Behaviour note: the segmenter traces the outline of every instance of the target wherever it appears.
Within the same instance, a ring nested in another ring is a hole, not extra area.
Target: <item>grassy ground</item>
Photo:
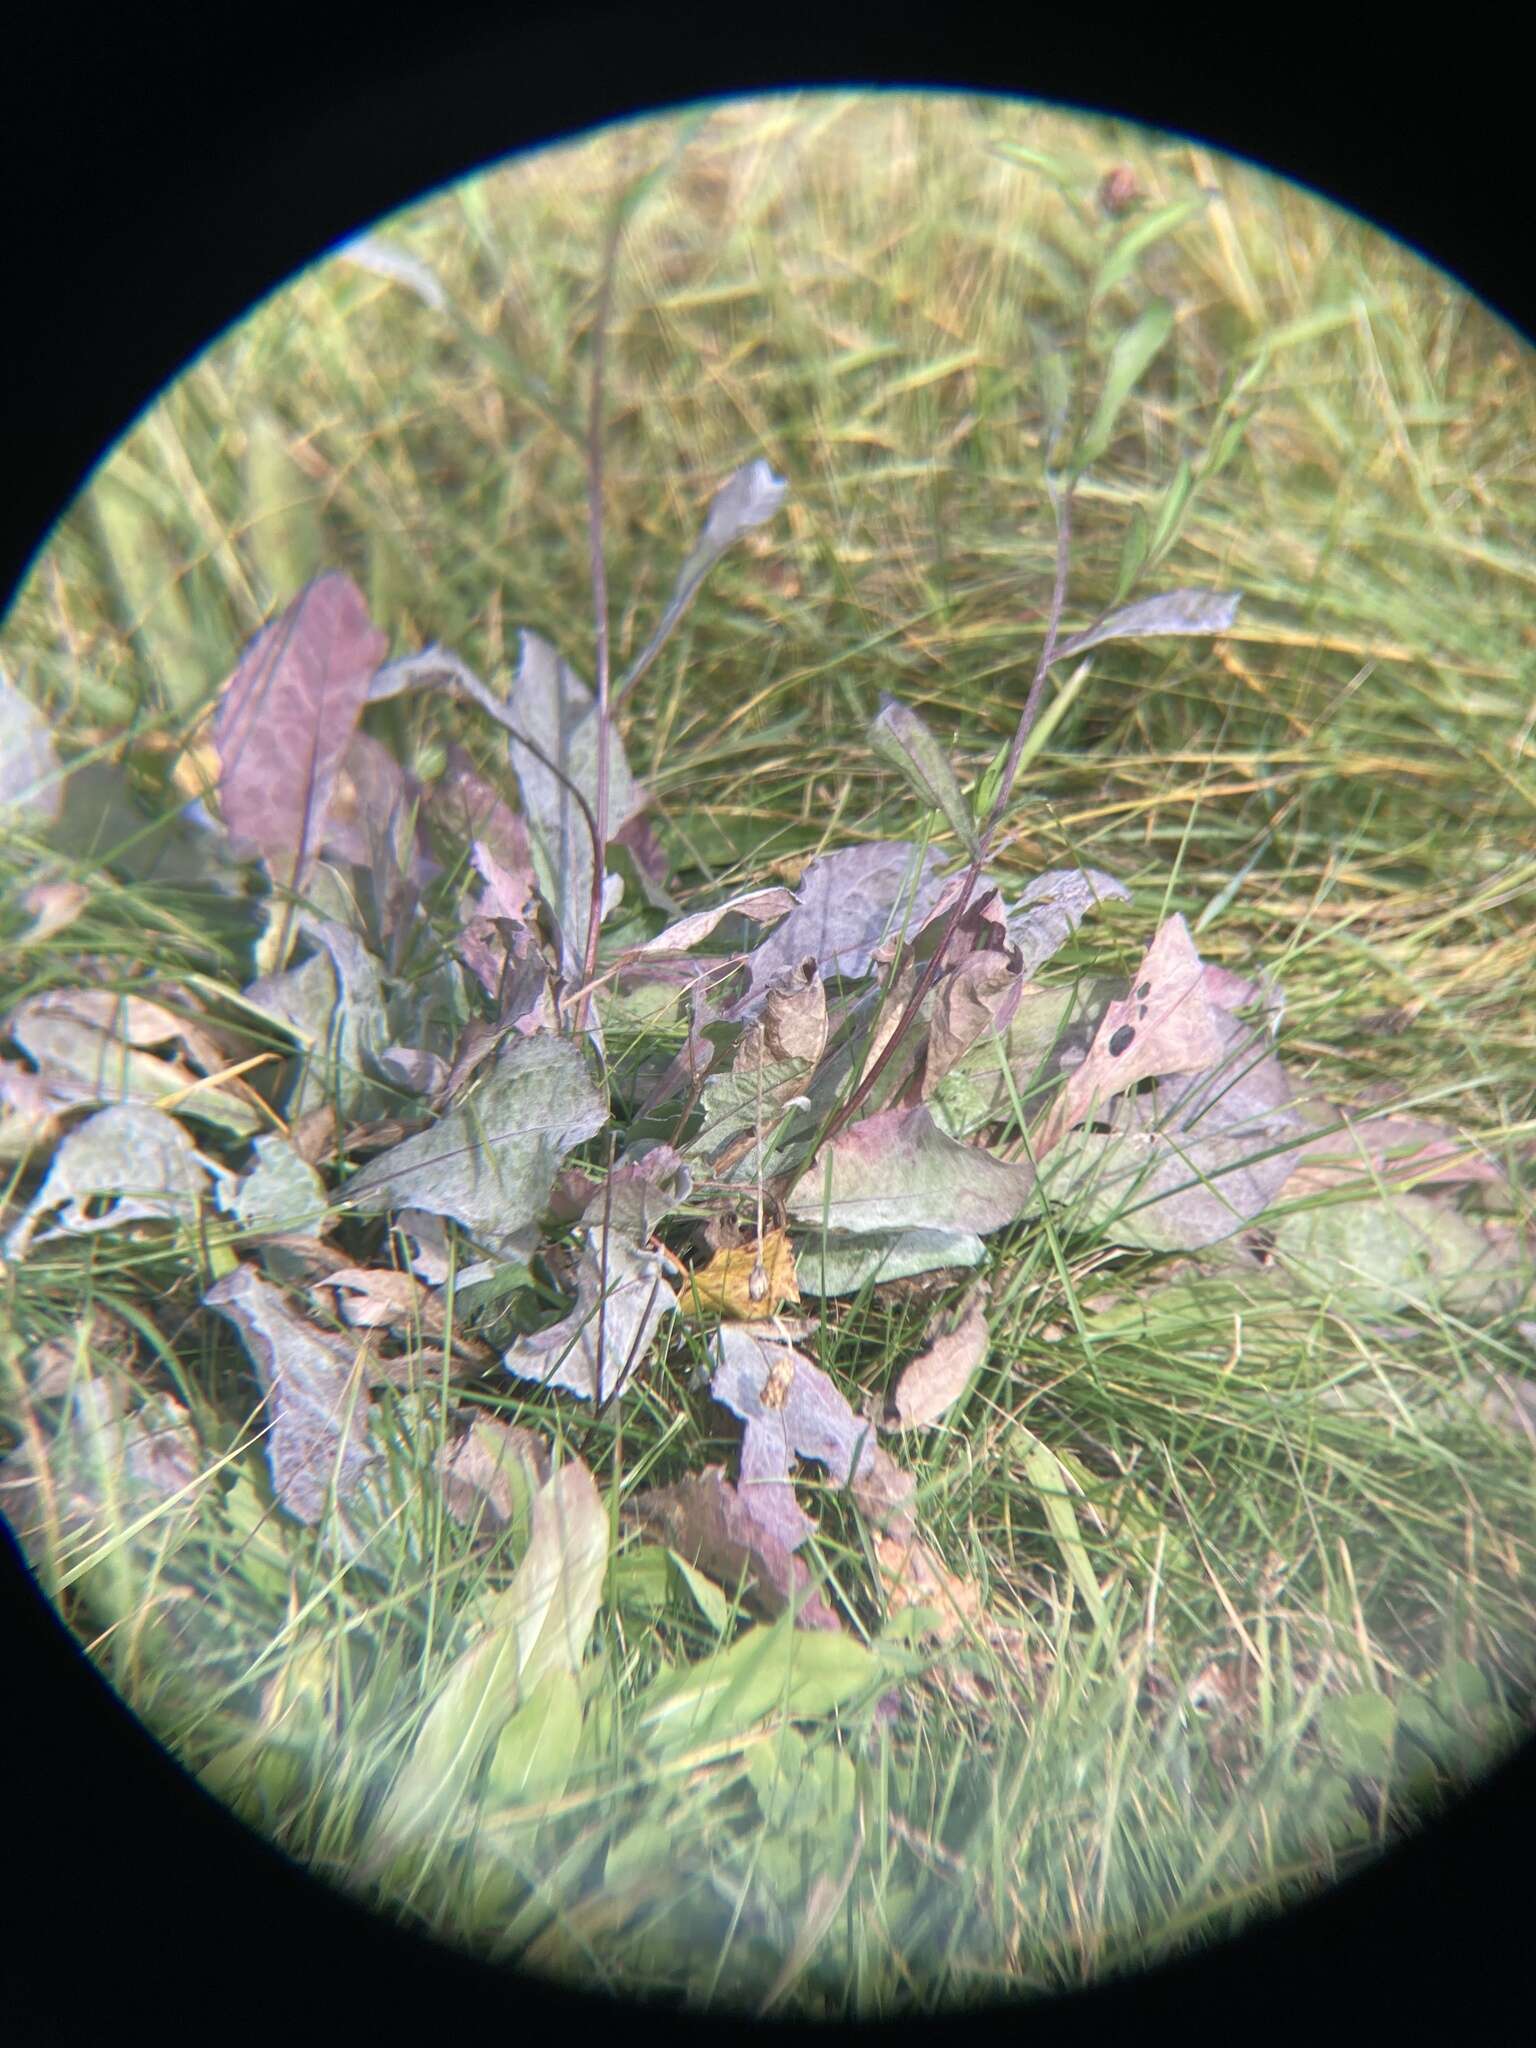
[[[662,168],[622,247],[610,339],[607,555],[618,663],[640,649],[712,487],[759,453],[791,482],[789,510],[726,563],[636,698],[627,745],[655,789],[683,891],[700,899],[826,848],[914,828],[910,801],[861,739],[882,688],[919,707],[974,776],[1011,732],[1036,653],[1053,565],[1036,358],[1050,336],[1090,409],[1115,340],[1155,292],[1174,302],[1177,326],[1079,493],[1068,628],[1111,599],[1130,532],[1178,511],[1141,588],[1193,583],[1246,593],[1240,625],[1220,642],[1113,647],[1021,785],[1000,863],[1017,878],[1072,861],[1108,869],[1135,892],[1071,957],[1123,972],[1166,911],[1186,914],[1205,958],[1282,981],[1287,1064],[1337,1097],[1388,1081],[1510,1162],[1531,1129],[1536,880],[1531,601],[1536,379],[1515,338],[1416,259],[1309,197],[1179,143],[999,103],[831,96],[736,107],[549,155],[441,196],[391,231],[443,281],[449,314],[353,266],[322,266],[218,343],[138,425],[48,547],[7,623],[0,653],[76,744],[131,758],[142,804],[170,801],[150,734],[187,735],[257,624],[323,566],[349,568],[398,652],[437,638],[491,675],[529,625],[592,673],[580,416],[606,200],[617,174]],[[994,1348],[969,1400],[909,1453],[933,1542],[1027,1637],[1032,1675],[989,1704],[942,1670],[908,1688],[903,1715],[694,1717],[680,1738],[626,1720],[660,1663],[705,1657],[719,1622],[627,1534],[610,1567],[576,1753],[551,1729],[410,1869],[367,1873],[370,1896],[477,1950],[616,1987],[757,2004],[788,1956],[779,2009],[876,2011],[1072,1985],[1225,1932],[1366,1854],[1506,1745],[1524,1719],[1533,1663],[1532,1442],[1478,1409],[1480,1375],[1530,1360],[1514,1301],[1371,1318],[1332,1293],[1249,1310],[1234,1283],[1032,1225],[991,1239]],[[430,1471],[442,1408],[399,1404],[394,1516],[350,1572],[263,1508],[260,1460],[234,1456],[221,1506],[53,1562],[52,1587],[120,1691],[173,1749],[300,1858],[355,1884],[361,1831],[509,1552],[479,1548],[441,1513]],[[252,1402],[186,1271],[156,1246],[114,1243],[30,1261],[6,1280],[8,1419],[18,1439],[41,1429],[22,1358],[103,1302],[132,1326],[94,1367],[177,1391],[216,1458],[233,1450]],[[90,903],[66,933],[0,959],[0,995],[146,970],[246,982],[251,927],[189,875],[133,880],[132,856],[88,867]],[[680,1346],[602,1423],[492,1378],[476,1398],[583,1451],[610,1500],[733,1451]],[[829,1312],[820,1359],[845,1385],[878,1384],[917,1346],[927,1304],[890,1289]],[[1127,163],[1156,206],[1216,191],[1089,302],[1089,279],[1123,227],[1092,208],[1099,176]],[[1021,1423],[1087,1475],[1076,1524],[1105,1603],[1096,1620],[1025,1459]],[[851,1586],[864,1568],[857,1516],[824,1496],[819,1560]],[[450,732],[442,707],[389,706],[394,737],[429,771]],[[0,939],[24,929],[19,868],[0,897]]]

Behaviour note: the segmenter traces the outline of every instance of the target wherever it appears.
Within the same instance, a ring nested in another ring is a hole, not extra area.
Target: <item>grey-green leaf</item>
[[[1098,405],[1076,457],[1076,466],[1081,470],[1100,458],[1109,447],[1120,412],[1147,369],[1168,340],[1174,325],[1174,309],[1167,300],[1153,301],[1132,325],[1120,334],[1114,345]]]
[[[488,1245],[507,1240],[536,1220],[547,1202],[559,1166],[567,1153],[601,1127],[607,1115],[606,1097],[593,1080],[585,1054],[575,1040],[543,1034],[504,1041],[488,1076],[431,1127],[380,1154],[344,1185],[342,1199],[366,1213],[412,1208],[451,1217]]]
[[[102,1110],[66,1136],[59,1146],[43,1186],[4,1242],[6,1257],[23,1258],[43,1217],[56,1208],[63,1208],[57,1227],[44,1238],[107,1231],[133,1220],[191,1220],[211,1178],[186,1133],[174,1119],[151,1107],[129,1102]],[[85,1204],[102,1196],[112,1198],[104,1215],[89,1216]]]
[[[1234,625],[1242,593],[1178,589],[1114,610],[1089,628],[1059,643],[1052,659],[1057,662],[1108,640],[1119,639],[1214,635],[1228,631]]]
[[[209,1289],[202,1299],[237,1326],[266,1395],[270,1421],[264,1442],[276,1498],[286,1510],[305,1523],[318,1523],[326,1508],[333,1484],[338,1503],[352,1495],[373,1455],[367,1444],[368,1399],[355,1346],[325,1333],[293,1312],[281,1290],[243,1264]]]
[[[898,770],[925,805],[941,813],[974,859],[981,859],[981,847],[975,824],[945,750],[917,713],[885,694],[879,711],[867,731],[871,749]]]

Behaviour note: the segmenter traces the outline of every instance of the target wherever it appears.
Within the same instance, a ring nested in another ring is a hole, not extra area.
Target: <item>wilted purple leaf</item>
[[[576,1272],[577,1303],[567,1316],[543,1331],[520,1338],[503,1356],[503,1365],[514,1377],[568,1390],[583,1399],[605,1404],[622,1393],[644,1362],[660,1330],[663,1318],[676,1308],[676,1298],[665,1279],[663,1258],[598,1229],[585,1230]]]
[[[367,1445],[368,1400],[356,1350],[295,1315],[281,1291],[244,1264],[205,1292],[204,1302],[237,1326],[266,1397],[270,1421],[264,1443],[276,1500],[299,1520],[312,1524],[321,1520],[333,1485],[338,1503],[353,1494],[372,1456]]]
[[[48,1085],[60,1093],[70,1089],[73,1102],[131,1102],[182,1107],[202,1120],[243,1136],[259,1128],[263,1119],[254,1104],[223,1089],[200,1084],[198,1068],[207,1076],[226,1064],[221,1050],[202,1028],[150,999],[103,990],[55,989],[27,999],[6,1019],[6,1032],[31,1055]],[[172,1042],[182,1044],[193,1066],[158,1058],[142,1048]]]
[[[64,790],[63,774],[44,714],[0,670],[0,837],[16,826],[45,827],[57,822],[62,810]]]
[[[1131,604],[1112,612],[1093,626],[1057,644],[1053,658],[1056,662],[1109,640],[1184,635],[1214,635],[1228,631],[1235,622],[1242,594],[1180,589]]]
[[[1034,1201],[1034,1172],[1027,1162],[1006,1163],[977,1148],[962,1144],[940,1132],[926,1107],[883,1111],[852,1125],[818,1154],[788,1197],[788,1214],[802,1224],[853,1233],[930,1228],[988,1233],[1016,1220]]]
[[[559,1165],[568,1152],[599,1129],[607,1116],[607,1101],[592,1079],[582,1050],[574,1040],[541,1035],[503,1041],[491,1072],[429,1128],[380,1154],[344,1185],[340,1199],[365,1212],[412,1208],[452,1217],[488,1245],[504,1241],[535,1221],[548,1199]]]
[[[357,727],[372,677],[387,649],[387,637],[372,624],[364,598],[348,576],[333,572],[318,578],[250,643],[222,694],[214,719],[213,740],[220,761],[219,800],[224,821],[235,841],[257,849],[279,888],[301,892],[323,841],[336,776]]]
[[[821,856],[805,869],[794,908],[769,938],[748,957],[749,985],[731,1012],[739,1017],[755,1014],[775,978],[811,957],[821,977],[861,978],[870,972],[876,948],[889,936],[918,929],[929,916],[944,887],[936,874],[944,859],[935,849],[925,852],[912,842],[879,841]]]
[[[455,852],[477,841],[484,845],[502,868],[516,874],[531,873],[531,856],[526,821],[510,809],[496,788],[479,773],[464,748],[456,745],[449,751],[446,769],[427,799],[429,815]]]
[[[1130,892],[1123,884],[1097,869],[1054,870],[1036,877],[1024,888],[1017,906],[1008,913],[1006,929],[1009,942],[1020,950],[1020,972],[1027,979],[1053,957],[1089,911],[1109,900],[1130,901]]]
[[[125,1104],[100,1111],[64,1138],[56,1151],[45,1183],[4,1242],[7,1257],[22,1259],[44,1215],[64,1206],[56,1228],[42,1239],[114,1229],[131,1220],[190,1220],[211,1179],[184,1128],[162,1112],[139,1104]],[[104,1214],[89,1216],[85,1205],[94,1198],[112,1197]]]
[[[790,1496],[793,1518],[785,1515],[782,1501],[763,1502],[761,1489],[736,1489],[716,1465],[671,1486],[644,1490],[634,1498],[634,1508],[644,1522],[657,1531],[685,1560],[732,1589],[745,1576],[747,1594],[762,1611],[775,1616],[798,1601],[797,1626],[837,1630],[841,1625],[820,1594],[811,1590],[808,1569],[793,1552],[814,1527]]]

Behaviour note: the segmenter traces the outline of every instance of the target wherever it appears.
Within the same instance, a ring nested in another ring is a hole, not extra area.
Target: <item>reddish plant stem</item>
[[[1066,593],[1070,556],[1072,483],[1059,495],[1047,482],[1057,523],[1055,574],[1044,642],[1006,761],[998,793],[958,899],[950,913],[939,940],[917,980],[894,1029],[881,1052],[819,1134],[810,1156],[814,1157],[846,1127],[867,1098],[918,1016],[922,1003],[938,978],[950,939],[967,910],[999,823],[1005,814],[1026,741],[1039,716],[1049,672],[1053,664]],[[893,982],[899,967],[899,951],[892,965]]]
[[[596,313],[587,436],[589,550],[594,612],[597,752],[594,816],[594,867],[581,981],[589,985],[595,976],[606,860],[611,730],[609,621],[604,539],[604,480],[603,435],[607,331],[624,209],[622,194],[614,206],[606,240]],[[576,1022],[578,1030],[585,1027],[590,996],[584,992],[579,1002]]]

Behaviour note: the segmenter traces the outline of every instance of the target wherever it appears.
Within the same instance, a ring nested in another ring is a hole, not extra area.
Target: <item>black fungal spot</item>
[[[1108,1045],[1108,1051],[1111,1056],[1119,1056],[1133,1043],[1135,1036],[1134,1026],[1122,1025],[1113,1034]]]
[[[1151,985],[1149,981],[1145,981],[1137,988],[1137,995],[1139,999],[1144,1000],[1148,997],[1151,991]]]
[[[1148,1005],[1143,1002],[1140,1006],[1138,1014],[1140,1019],[1144,1021],[1148,1013]]]

